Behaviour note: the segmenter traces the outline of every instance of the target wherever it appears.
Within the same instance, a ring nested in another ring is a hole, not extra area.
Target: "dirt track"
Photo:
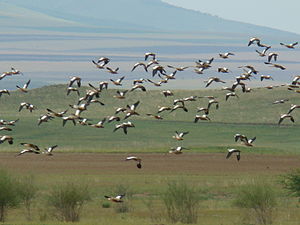
[[[278,174],[300,167],[300,156],[284,156],[243,154],[240,163],[236,161],[235,157],[225,160],[225,154],[220,153],[214,154],[194,154],[188,153],[180,155],[162,154],[135,154],[142,158],[143,168],[140,170],[135,167],[135,162],[131,161],[123,161],[128,154],[105,154],[83,153],[70,153],[68,154],[58,153],[51,157],[43,155],[32,155],[28,154],[17,157],[11,153],[0,153],[0,167],[19,172],[28,171],[36,173],[40,173],[81,174],[120,174],[124,173],[129,174],[141,173],[148,174],[192,174],[205,175],[209,174],[252,173]]]

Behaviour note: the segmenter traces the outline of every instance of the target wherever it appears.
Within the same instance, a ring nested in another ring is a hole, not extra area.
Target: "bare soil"
[[[180,155],[166,154],[135,154],[142,158],[142,169],[137,169],[135,161],[124,161],[129,154],[112,154],[90,153],[57,153],[53,156],[39,155],[23,155],[16,157],[16,154],[10,153],[0,153],[0,167],[17,172],[24,172],[28,171],[36,173],[45,173],[50,174],[54,173],[67,174],[96,174],[134,174],[138,173],[149,174],[195,174],[199,175],[218,174],[239,174],[247,173],[254,174],[258,173],[269,174],[278,174],[286,172],[292,169],[299,168],[300,164],[300,156],[284,155],[285,156],[273,155],[265,155],[243,154],[239,163],[234,156],[229,159],[225,159],[226,154],[218,153],[209,154],[201,153],[184,153]]]

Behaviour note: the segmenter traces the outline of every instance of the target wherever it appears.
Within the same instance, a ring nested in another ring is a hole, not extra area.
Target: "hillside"
[[[233,134],[238,133],[243,133],[250,136],[258,136],[259,142],[256,152],[275,152],[297,152],[298,140],[297,135],[300,129],[300,112],[296,110],[292,113],[296,121],[295,125],[288,120],[283,121],[281,126],[277,125],[281,113],[286,113],[292,103],[299,104],[298,94],[282,89],[269,90],[265,89],[254,89],[252,93],[246,93],[237,92],[239,99],[233,98],[225,101],[225,92],[218,90],[196,90],[192,91],[178,90],[173,91],[175,96],[166,98],[158,91],[148,91],[144,93],[137,91],[127,94],[127,99],[119,100],[112,97],[117,90],[113,89],[102,92],[100,100],[106,105],[95,104],[89,106],[87,111],[81,113],[82,117],[90,119],[89,123],[96,123],[105,117],[113,115],[117,107],[124,107],[132,104],[139,100],[140,104],[136,110],[141,116],[133,116],[126,120],[134,123],[136,128],[130,128],[127,136],[120,130],[113,132],[115,125],[123,122],[104,123],[105,128],[99,129],[80,125],[74,126],[70,121],[63,127],[61,118],[56,118],[49,122],[37,125],[39,116],[46,113],[46,107],[58,112],[69,108],[67,115],[75,111],[69,107],[69,104],[76,104],[78,97],[75,92],[66,97],[66,85],[55,85],[31,90],[26,94],[12,91],[11,96],[2,96],[0,104],[1,109],[1,119],[21,119],[17,123],[12,132],[1,131],[2,135],[7,133],[13,136],[17,142],[32,142],[43,145],[59,144],[61,151],[98,152],[164,152],[171,147],[179,144],[190,147],[195,151],[224,152],[224,148],[238,145],[240,149],[244,147],[233,141]],[[213,95],[219,98],[220,106],[217,111],[213,106],[209,115],[211,121],[201,121],[194,123],[194,118],[197,113],[197,107],[207,107],[207,99],[200,98],[194,102],[187,102],[188,113],[178,110],[171,113],[167,112],[160,113],[164,120],[156,120],[147,116],[146,113],[156,113],[159,106],[173,106],[173,99],[187,97],[193,95],[199,96]],[[177,143],[171,138],[175,130],[191,132],[184,142]],[[38,109],[31,113],[25,109],[18,113],[19,104],[22,102],[29,102],[35,105]],[[1,147],[2,151],[18,151],[18,144],[10,146],[5,142]],[[273,106],[272,102],[283,98],[288,98],[289,102]],[[119,117],[124,118],[124,114],[120,113]],[[82,95],[85,88],[81,88]]]
[[[166,32],[174,32],[209,33],[213,33],[228,34],[232,33],[246,35],[250,35],[259,34],[263,36],[273,37],[276,35],[283,37],[291,36],[298,37],[298,35],[274,29],[239,22],[231,21],[207,14],[170,5],[159,0],[129,0],[131,1],[119,0],[108,1],[100,0],[97,1],[93,0],[82,1],[76,0],[62,0],[53,5],[50,1],[36,0],[29,0],[25,1],[21,0],[0,0],[1,9],[0,14],[2,18],[0,23],[2,27],[29,28],[39,30],[74,31],[77,32],[124,33],[133,32],[137,33],[144,32],[153,32],[157,33]]]
[[[291,104],[300,104],[299,99],[299,94],[286,90],[286,88],[279,88],[271,90],[263,88],[256,88],[250,93],[242,93],[241,90],[237,90],[238,98],[232,97],[225,101],[225,97],[226,91],[210,89],[211,90],[173,90],[174,97],[165,98],[159,90],[150,90],[146,92],[136,91],[126,94],[127,98],[123,100],[112,98],[116,93],[116,89],[103,90],[100,100],[106,105],[104,107],[97,104],[91,105],[89,110],[83,113],[84,117],[101,119],[103,117],[114,114],[114,110],[118,107],[123,107],[139,100],[141,102],[137,111],[142,115],[139,117],[135,117],[134,120],[147,120],[151,119],[144,114],[149,113],[156,113],[159,106],[169,106],[173,107],[173,100],[191,96],[216,96],[220,105],[218,111],[213,107],[209,115],[212,123],[232,123],[255,124],[277,124],[280,114],[287,112]],[[26,94],[18,92],[12,92],[10,96],[2,95],[0,104],[2,117],[16,115],[36,116],[37,117],[41,114],[46,112],[45,109],[50,108],[59,111],[69,108],[69,104],[76,104],[78,97],[75,93],[71,93],[68,97],[66,94],[66,86],[62,85],[52,85],[30,90],[30,92]],[[178,110],[171,113],[167,112],[163,112],[164,121],[188,121],[192,122],[196,113],[198,107],[206,107],[208,102],[207,98],[199,98],[193,102],[186,102],[186,106],[189,111],[188,113]],[[38,110],[32,113],[16,113],[20,102],[29,102],[37,106]],[[285,98],[289,99],[289,103],[273,105],[273,101]],[[80,92],[82,97],[88,87],[83,87]],[[300,120],[297,120],[297,116],[300,112],[295,111],[296,119],[296,124],[300,124]]]

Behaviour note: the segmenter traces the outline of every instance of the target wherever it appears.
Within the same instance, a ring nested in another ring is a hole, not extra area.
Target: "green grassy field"
[[[282,126],[278,126],[279,115],[288,111],[290,104],[299,104],[298,94],[282,88],[272,90],[262,89],[254,89],[252,93],[237,92],[240,98],[225,100],[225,92],[218,90],[196,90],[192,91],[174,90],[174,97],[164,98],[160,90],[153,90],[143,93],[138,91],[129,93],[125,100],[119,100],[112,97],[116,90],[110,89],[101,93],[101,99],[106,106],[90,105],[87,111],[82,113],[83,117],[91,119],[91,122],[97,122],[106,116],[113,115],[116,108],[141,100],[137,110],[141,115],[128,119],[135,124],[135,128],[130,128],[127,136],[120,130],[113,132],[116,122],[104,125],[105,129],[100,129],[68,123],[63,128],[61,118],[37,126],[39,115],[46,113],[46,107],[59,112],[67,109],[69,104],[75,104],[78,97],[73,93],[66,97],[66,85],[57,85],[31,90],[26,94],[12,91],[11,96],[2,96],[0,100],[1,120],[20,119],[11,132],[2,131],[1,135],[10,133],[16,141],[12,146],[5,143],[0,145],[0,161],[1,167],[21,176],[25,174],[34,174],[39,191],[33,205],[33,221],[26,221],[24,207],[9,210],[7,224],[43,224],[47,225],[62,224],[51,214],[51,210],[45,205],[45,199],[53,184],[62,183],[67,181],[88,183],[92,192],[92,200],[83,209],[81,220],[75,224],[86,225],[108,224],[113,225],[138,225],[171,224],[166,218],[166,212],[161,197],[170,181],[182,181],[202,191],[204,196],[200,204],[198,224],[213,225],[243,225],[243,213],[232,205],[235,191],[240,185],[259,179],[271,183],[278,192],[278,202],[274,224],[287,225],[299,225],[300,216],[297,199],[286,195],[278,181],[281,174],[298,167],[299,151],[299,138],[300,124],[297,109],[293,112],[296,122],[284,121]],[[187,97],[193,95],[200,96],[215,95],[220,102],[220,109],[213,108],[210,113],[211,122],[203,121],[193,122],[197,107],[205,107],[208,101],[204,99],[186,103],[189,113],[179,111],[161,113],[164,119],[160,121],[147,117],[145,113],[155,113],[159,106],[171,106],[175,98]],[[130,209],[127,213],[119,213],[115,211],[116,205],[110,204],[110,208],[102,208],[102,204],[107,202],[103,196],[116,194],[119,184],[127,188],[132,194],[131,198],[126,199]],[[45,147],[56,144],[59,146],[52,157],[29,155],[14,157],[21,149],[21,142],[35,143],[41,147]],[[258,137],[251,149],[235,142],[233,137],[237,132],[252,137]],[[139,171],[131,162],[124,162],[124,157],[130,154],[143,154],[145,166]],[[237,163],[235,159],[225,160],[226,148],[239,148],[242,152],[242,160]],[[39,107],[32,113],[25,110],[18,112],[19,103],[27,101]],[[180,145],[191,149],[180,155],[166,155],[169,149]],[[189,132],[181,142],[173,140],[172,136],[176,130]],[[272,102],[287,97],[289,102],[274,106]],[[85,92],[85,88],[81,88],[81,96]],[[70,108],[68,114],[73,112]]]
[[[6,143],[1,145],[1,151],[18,151],[18,143],[25,142],[31,142],[44,146],[59,144],[57,151],[68,152],[166,152],[171,147],[181,145],[191,148],[191,152],[225,152],[227,147],[237,147],[250,152],[261,153],[298,154],[298,134],[300,129],[298,117],[300,113],[296,109],[292,114],[296,121],[294,125],[289,121],[283,121],[281,126],[276,125],[281,113],[286,113],[292,103],[298,104],[298,94],[282,88],[273,90],[261,89],[254,89],[252,93],[239,93],[240,99],[230,99],[226,102],[224,96],[226,92],[218,90],[198,90],[192,91],[174,90],[175,97],[164,98],[160,91],[152,90],[145,93],[137,91],[129,93],[127,98],[123,100],[112,98],[116,90],[104,90],[101,94],[100,100],[104,102],[105,106],[97,104],[91,105],[82,113],[82,117],[91,119],[91,123],[96,123],[107,116],[112,115],[117,107],[124,107],[128,104],[132,104],[139,100],[141,102],[137,109],[141,116],[134,116],[128,119],[134,123],[136,127],[128,129],[128,136],[120,130],[113,132],[116,122],[105,123],[105,129],[98,129],[86,126],[73,126],[72,122],[67,122],[66,126],[62,128],[62,121],[59,117],[47,123],[37,126],[39,116],[46,113],[46,107],[59,112],[69,108],[67,115],[75,111],[67,105],[76,104],[78,97],[74,92],[66,97],[66,87],[62,85],[57,85],[31,90],[28,94],[14,92],[9,96],[2,96],[0,100],[1,114],[1,119],[20,119],[11,132],[0,131],[3,133],[10,134],[14,137],[17,144],[10,146]],[[211,122],[205,121],[193,122],[198,107],[206,107],[208,100],[201,98],[194,102],[187,102],[188,113],[178,110],[171,113],[167,112],[160,113],[164,120],[156,120],[146,116],[146,113],[156,113],[159,106],[173,106],[173,99],[187,97],[192,95],[201,96],[213,95],[217,97],[220,103],[219,109],[212,108],[209,115]],[[234,143],[233,135],[239,132],[250,137],[256,136],[255,148],[247,150],[238,143]],[[20,102],[30,102],[39,108],[32,113],[27,110],[18,111]],[[183,142],[177,142],[171,138],[176,131],[190,131]],[[273,106],[272,101],[288,97],[289,102]],[[82,87],[81,96],[86,91]],[[120,118],[125,117],[120,113]]]
[[[166,210],[161,198],[167,187],[168,182],[173,181],[183,182],[199,190],[202,194],[198,217],[198,224],[219,225],[243,224],[243,213],[232,205],[236,191],[240,185],[247,184],[254,180],[263,180],[272,184],[277,192],[278,202],[274,219],[274,224],[288,225],[297,224],[300,218],[297,198],[287,196],[279,183],[280,175],[285,173],[283,168],[279,171],[258,169],[251,173],[244,171],[238,172],[239,168],[243,168],[244,162],[251,163],[247,167],[249,171],[262,165],[253,163],[254,158],[244,159],[239,166],[233,161],[226,163],[211,165],[220,168],[218,172],[196,166],[198,154],[194,155],[187,153],[184,157],[169,159],[166,165],[162,166],[151,159],[146,159],[143,170],[137,170],[133,164],[125,162],[115,162],[107,156],[93,155],[93,159],[98,158],[99,166],[94,167],[95,159],[90,166],[85,160],[86,157],[70,157],[71,162],[62,159],[62,155],[57,155],[53,158],[45,160],[32,157],[27,157],[15,159],[9,159],[9,155],[1,155],[1,165],[7,164],[7,169],[17,175],[34,174],[35,182],[39,188],[37,196],[32,205],[32,221],[26,221],[26,213],[23,207],[9,210],[7,224],[65,224],[58,221],[52,214],[51,210],[46,203],[46,197],[53,185],[62,184],[67,182],[84,183],[88,184],[92,194],[92,201],[84,206],[80,221],[75,224],[100,224],[123,224],[127,225],[142,224],[171,224],[166,218]],[[125,199],[130,211],[123,213],[116,213],[117,204],[110,203],[110,208],[102,208],[102,204],[107,202],[103,195],[114,195],[120,189],[120,185],[127,190],[131,197]],[[265,156],[264,160],[265,164],[269,164],[270,156]],[[272,163],[271,168],[277,166],[282,163],[279,161]],[[194,164],[190,167],[184,167],[183,163]],[[50,169],[50,165],[57,167]]]

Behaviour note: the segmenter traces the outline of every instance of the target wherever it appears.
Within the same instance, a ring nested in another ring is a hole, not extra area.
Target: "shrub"
[[[157,210],[158,206],[157,205],[157,200],[156,202],[153,196],[150,196],[150,197],[143,200],[143,202],[148,210],[150,217],[151,221],[157,224],[158,224],[162,222],[164,216],[162,211],[161,210]]]
[[[124,198],[125,198],[124,202],[120,203],[116,203],[114,208],[116,213],[126,213],[133,209],[132,208],[130,205],[130,200],[132,197],[132,191],[131,191],[129,186],[121,184],[115,187],[114,192],[115,193],[118,195],[121,194],[125,194]]]
[[[299,197],[299,202],[300,200],[300,170],[299,169],[292,171],[285,175],[283,175],[281,184],[282,183],[285,189],[286,189],[293,195],[297,197]]]
[[[235,206],[245,209],[250,219],[255,218],[257,224],[272,224],[273,214],[274,209],[276,205],[276,194],[274,188],[269,184],[255,181],[255,182],[246,185],[242,185],[237,192],[236,198],[234,202]]]
[[[167,190],[163,194],[162,198],[167,210],[167,215],[169,220],[173,223],[180,222],[189,224],[197,222],[197,216],[200,200],[200,194],[196,189],[192,188],[185,183],[181,182],[182,183],[176,182],[169,182]]]
[[[18,191],[20,198],[21,201],[24,205],[26,210],[26,214],[27,220],[31,220],[31,207],[33,199],[36,197],[36,194],[38,190],[37,187],[34,182],[34,177],[32,176],[26,176],[19,180]]]
[[[18,190],[18,182],[16,178],[12,176],[7,172],[3,170],[0,170],[0,221],[3,222],[5,221],[5,216],[8,208],[17,206],[20,202],[20,200]]]
[[[51,191],[48,197],[48,204],[55,209],[55,215],[61,220],[71,222],[79,221],[81,211],[83,206],[86,202],[91,200],[89,189],[87,185],[80,185],[82,184],[68,182],[68,183],[53,186]]]
[[[102,208],[110,208],[111,205],[109,204],[111,203],[105,202],[103,203],[102,204]]]

